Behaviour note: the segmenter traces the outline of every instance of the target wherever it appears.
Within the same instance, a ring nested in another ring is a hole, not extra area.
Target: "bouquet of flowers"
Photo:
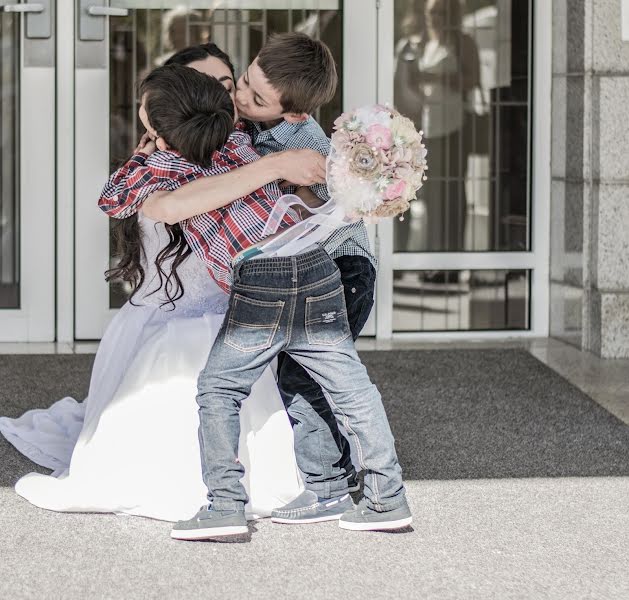
[[[335,121],[327,167],[327,183],[330,200],[319,208],[311,208],[297,196],[290,194],[281,197],[276,204],[262,232],[262,238],[275,235],[284,216],[291,206],[301,206],[309,216],[297,224],[285,230],[259,247],[259,251],[269,256],[290,256],[328,237],[334,229],[362,219],[373,222],[381,218],[402,215],[407,209],[426,179],[426,150],[422,140],[423,133],[417,131],[412,121],[390,107],[375,104],[343,114]]]
[[[375,221],[383,217],[392,217],[400,215],[408,209],[418,190],[426,179],[427,164],[426,159],[427,152],[422,140],[422,131],[417,131],[412,121],[390,107],[376,105],[362,108],[342,114],[335,122],[330,155],[328,159],[328,173],[327,180],[330,197],[337,205],[342,206],[346,215],[351,219],[363,218],[368,221]]]

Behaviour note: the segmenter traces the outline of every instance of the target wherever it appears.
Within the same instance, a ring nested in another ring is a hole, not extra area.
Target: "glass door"
[[[0,97],[0,133],[2,140],[0,154],[0,341],[53,341],[55,337],[55,233],[55,177],[54,173],[55,131],[55,72],[54,3],[50,0],[39,0],[35,3],[15,2],[0,1],[0,72],[2,93]]]
[[[394,105],[423,131],[428,152],[428,179],[403,219],[379,225],[381,265],[378,301],[378,337],[430,336],[451,337],[525,335],[547,335],[548,325],[548,229],[549,183],[548,162],[550,88],[548,27],[541,19],[550,17],[544,2],[503,0],[382,0],[380,7],[379,99]]]
[[[96,209],[95,202],[106,179],[132,152],[141,133],[137,117],[136,88],[138,81],[148,70],[162,63],[175,51],[192,44],[213,41],[230,54],[238,74],[244,70],[260,49],[268,35],[274,32],[301,31],[324,40],[334,52],[342,83],[334,100],[315,115],[328,134],[337,115],[346,107],[376,101],[376,32],[377,16],[375,0],[222,0],[211,1],[151,0],[114,0],[97,7],[94,0],[77,0],[76,75],[76,165],[76,339],[99,339],[111,316],[126,301],[128,290],[121,282],[105,283],[103,274],[113,261],[108,220]],[[375,326],[372,320],[365,331],[375,333]]]

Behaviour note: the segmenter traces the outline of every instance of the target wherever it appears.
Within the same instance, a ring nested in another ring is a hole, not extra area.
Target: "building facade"
[[[621,39],[621,0],[134,0],[41,2],[5,4],[0,17],[2,172],[0,207],[0,341],[98,340],[112,317],[125,300],[129,290],[121,282],[105,283],[103,273],[115,260],[108,221],[94,205],[107,175],[129,155],[141,133],[137,117],[136,82],[180,48],[211,39],[229,53],[239,73],[246,67],[270,33],[299,30],[326,41],[337,59],[341,83],[336,98],[316,115],[328,133],[341,110],[378,102],[390,102],[424,131],[429,155],[429,179],[404,219],[371,226],[372,243],[380,261],[376,306],[364,334],[382,339],[434,339],[556,336],[605,356],[629,356],[629,207],[622,140],[629,48]]]
[[[629,129],[626,106],[629,95],[629,44],[622,27],[623,20],[629,17],[627,2],[608,0],[553,0],[553,87],[551,259],[551,334],[605,357],[628,357],[629,352],[629,161],[622,146]]]

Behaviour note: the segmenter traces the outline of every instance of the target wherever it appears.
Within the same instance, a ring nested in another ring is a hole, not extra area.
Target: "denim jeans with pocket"
[[[278,371],[278,386],[292,425],[295,441],[295,452],[298,465],[304,475],[306,488],[323,498],[330,498],[347,493],[349,485],[355,481],[356,472],[351,460],[350,448],[346,438],[340,431],[335,417],[321,387],[296,360],[283,351],[279,356]],[[363,256],[341,256],[334,260],[340,272],[347,312],[347,317],[354,342],[366,323],[374,303],[374,292],[376,272],[370,260]]]
[[[378,511],[392,510],[405,503],[405,492],[393,438],[378,390],[372,383],[355,350],[348,321],[343,288],[338,268],[324,250],[318,249],[296,256],[254,259],[240,263],[234,268],[234,281],[228,312],[198,382],[199,432],[204,481],[208,489],[208,499],[217,510],[243,510],[248,497],[241,482],[244,470],[237,457],[240,430],[239,409],[266,366],[283,350],[302,366],[320,386],[337,420],[354,440],[359,468],[365,470],[365,496],[370,507]]]

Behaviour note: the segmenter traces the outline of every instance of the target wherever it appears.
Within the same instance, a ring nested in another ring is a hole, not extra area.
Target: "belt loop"
[[[292,280],[293,284],[298,282],[297,274],[298,270],[297,263],[297,258],[298,257],[294,256],[291,261],[292,265]]]

